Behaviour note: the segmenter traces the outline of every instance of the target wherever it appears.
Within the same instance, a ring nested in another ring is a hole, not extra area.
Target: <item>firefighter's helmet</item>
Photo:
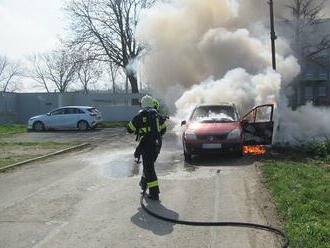
[[[146,108],[148,107],[152,108],[154,107],[153,98],[151,96],[147,95],[146,94],[143,98],[142,96],[141,102],[141,106],[142,108]]]
[[[154,108],[157,110],[159,110],[159,101],[158,100],[154,98],[153,100]]]

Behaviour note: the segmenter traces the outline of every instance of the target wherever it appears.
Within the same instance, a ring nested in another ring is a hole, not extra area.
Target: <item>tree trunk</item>
[[[137,81],[137,77],[136,79],[135,75],[128,75],[128,77],[131,87],[133,95],[134,94],[135,94],[139,93]],[[132,99],[131,104],[134,105],[139,105],[139,99]]]

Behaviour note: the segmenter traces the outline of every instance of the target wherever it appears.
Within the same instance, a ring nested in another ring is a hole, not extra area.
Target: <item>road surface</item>
[[[135,138],[127,134],[123,128],[113,128],[90,132],[54,132],[30,133],[16,136],[17,140],[30,140],[81,141],[93,143],[91,147],[83,150],[57,156],[30,164],[0,175],[0,248],[65,248],[69,247],[90,248],[150,248],[177,247],[238,248],[281,247],[281,239],[274,235],[265,231],[230,227],[201,227],[180,225],[164,222],[148,215],[140,207],[140,191],[138,184],[142,168],[133,161]],[[262,184],[257,159],[251,156],[236,159],[229,156],[205,157],[196,158],[192,164],[185,163],[183,159],[182,148],[175,134],[167,133],[161,153],[156,163],[156,167],[161,191],[160,202],[145,202],[149,209],[168,217],[196,221],[231,221],[250,222],[278,227],[279,221],[269,194]]]

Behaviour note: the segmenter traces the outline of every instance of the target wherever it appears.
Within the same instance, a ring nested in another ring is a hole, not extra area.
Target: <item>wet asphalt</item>
[[[263,232],[234,228],[190,227],[163,222],[145,213],[139,205],[141,191],[138,184],[143,166],[134,162],[133,154],[136,144],[135,137],[127,134],[125,128],[107,128],[84,132],[70,130],[64,131],[32,132],[16,135],[14,139],[24,141],[86,142],[92,144],[88,148],[32,163],[0,175],[0,247],[13,248],[28,247],[35,248],[78,247],[82,248],[99,247],[103,248],[150,247],[195,247],[256,248],[262,247],[273,248],[280,247],[278,238]],[[263,224],[272,224],[265,210],[269,211],[273,207],[268,198],[267,192],[262,188],[256,167],[256,157],[233,158],[229,155],[207,156],[195,157],[192,163],[184,162],[181,142],[177,135],[169,131],[164,137],[162,150],[156,162],[155,166],[160,184],[161,202],[146,202],[147,206],[157,212],[175,218],[199,221],[246,221]]]

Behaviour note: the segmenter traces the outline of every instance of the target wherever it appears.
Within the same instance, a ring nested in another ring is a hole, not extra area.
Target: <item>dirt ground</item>
[[[28,133],[15,136],[15,140],[38,141],[88,142],[93,145],[86,149],[53,157],[39,162],[35,162],[0,175],[0,239],[1,247],[11,248],[28,247],[36,248],[73,247],[87,248],[96,247],[192,247],[254,248],[263,247],[272,248],[281,247],[281,239],[275,235],[264,231],[233,227],[193,227],[164,222],[148,215],[139,207],[140,191],[138,184],[141,173],[141,165],[134,163],[132,155],[136,144],[134,138],[126,133],[122,127],[87,132],[54,132]],[[146,202],[147,207],[160,214],[174,218],[196,221],[241,221],[281,227],[281,221],[271,200],[271,196],[262,183],[262,176],[259,169],[261,165],[257,156],[247,156],[238,159],[227,156],[216,156],[198,157],[191,163],[184,163],[181,144],[175,135],[169,132],[164,139],[162,151],[156,163],[156,169],[160,185],[160,202]]]
[[[3,147],[1,148],[0,159],[2,158],[6,158],[10,157],[14,158],[18,156],[27,155],[32,155],[30,156],[39,155],[43,155],[47,154],[52,153],[58,150],[59,149],[51,148],[36,148],[32,147],[14,146],[10,146],[6,147]]]

